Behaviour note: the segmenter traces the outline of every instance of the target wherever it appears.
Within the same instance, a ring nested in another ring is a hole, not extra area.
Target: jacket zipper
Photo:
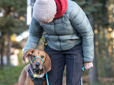
[[[61,42],[59,38],[59,36],[55,30],[55,21],[54,24],[54,32],[58,35],[58,39],[60,43],[60,48],[62,52]]]

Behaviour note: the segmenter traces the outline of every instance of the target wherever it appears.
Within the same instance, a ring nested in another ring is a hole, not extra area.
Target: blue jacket
[[[84,62],[89,62],[93,61],[94,55],[94,34],[91,26],[88,19],[83,11],[79,6],[78,4],[70,0],[68,0],[68,4],[66,13],[61,17],[57,19],[54,19],[52,22],[42,25],[41,22],[36,21],[34,17],[33,16],[31,24],[29,28],[29,35],[28,40],[24,49],[24,52],[28,50],[29,49],[36,48],[38,44],[41,37],[42,37],[43,31],[46,31],[46,34],[43,35],[45,39],[46,39],[49,46],[51,48],[54,50],[61,51],[69,50],[70,49],[76,45],[82,42],[83,54],[84,58],[83,59]]]

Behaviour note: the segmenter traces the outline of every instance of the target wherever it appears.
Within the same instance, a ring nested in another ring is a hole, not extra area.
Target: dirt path
[[[99,77],[99,81],[106,84],[107,85],[108,85],[109,82],[111,85],[114,85],[114,78],[105,78]],[[90,78],[89,76],[84,76],[82,77],[83,83],[83,85],[88,85],[88,84],[90,81],[89,82]],[[66,77],[64,75],[63,80],[63,85],[66,85]]]

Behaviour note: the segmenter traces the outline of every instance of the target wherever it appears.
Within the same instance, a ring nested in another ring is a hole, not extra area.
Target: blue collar
[[[44,65],[44,62],[42,58],[40,57],[36,57],[34,58],[33,58],[32,62],[37,58],[41,59]]]

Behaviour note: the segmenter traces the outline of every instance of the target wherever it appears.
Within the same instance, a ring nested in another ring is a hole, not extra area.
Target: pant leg
[[[50,48],[48,47],[50,46],[45,46],[45,50],[44,48],[45,51],[49,56],[51,60],[51,71],[48,72],[49,85],[62,85],[62,81],[64,68],[65,64],[65,58],[64,54],[63,56],[61,52],[53,50]]]
[[[82,57],[83,59],[82,48],[81,44],[78,45],[71,49],[65,52],[66,56],[66,81],[67,85],[81,85],[81,81],[82,71],[83,60]]]

